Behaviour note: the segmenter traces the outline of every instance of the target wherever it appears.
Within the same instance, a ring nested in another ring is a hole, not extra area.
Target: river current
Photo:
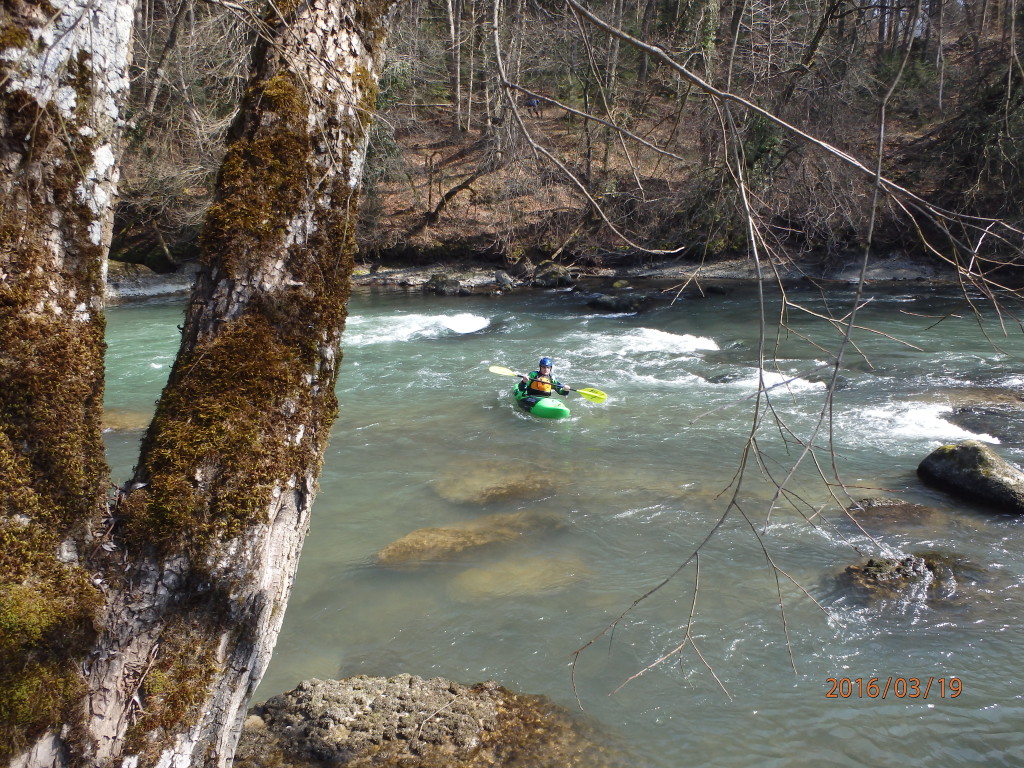
[[[1024,463],[1023,425],[992,406],[1022,407],[1024,352],[1021,328],[987,310],[981,318],[955,289],[925,292],[905,287],[870,290],[829,407],[825,383],[840,332],[820,317],[849,313],[854,291],[839,285],[824,296],[807,287],[789,295],[811,313],[791,307],[781,330],[778,292],[767,296],[762,363],[758,293],[751,286],[621,316],[593,312],[578,292],[450,298],[400,292],[358,292],[351,301],[338,394],[341,404],[283,632],[256,700],[290,689],[303,679],[408,673],[469,683],[491,679],[519,692],[542,694],[588,718],[644,768],[922,764],[1024,766],[1024,687],[1016,655],[1024,650],[1024,520],[965,504],[920,485],[914,470],[926,455],[943,443],[979,438],[1011,462]],[[184,301],[152,300],[111,307],[108,313],[108,456],[116,481],[129,476],[142,432],[177,349]],[[864,601],[840,584],[843,568],[883,554],[941,552],[961,564],[956,587],[943,595]],[[554,357],[556,378],[574,387],[596,387],[609,395],[600,405],[570,393],[570,419],[540,420],[517,409],[509,394],[514,380],[488,372],[491,365],[531,371],[542,354]],[[860,529],[840,513],[848,502],[851,497],[889,496],[932,508],[906,518],[866,516]],[[460,544],[380,558],[386,547],[417,530],[455,529]],[[772,499],[809,442],[814,444],[779,499]],[[990,420],[956,416],[965,404]]]

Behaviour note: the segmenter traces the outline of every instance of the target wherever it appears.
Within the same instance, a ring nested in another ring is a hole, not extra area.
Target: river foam
[[[640,354],[649,354],[666,353],[676,355],[690,355],[703,351],[715,351],[720,348],[713,339],[687,334],[678,334],[651,328],[642,327],[628,330],[620,334],[595,334],[590,340],[595,355],[602,356],[630,356]]]
[[[863,408],[839,419],[845,431],[866,436],[868,440],[881,443],[919,440],[925,442],[948,442],[972,439],[999,445],[1000,439],[987,434],[971,432],[949,422],[943,417],[952,413],[952,408],[942,404],[913,401],[909,402],[892,402]]]
[[[467,312],[440,315],[415,313],[392,315],[374,318],[366,318],[359,316],[351,316],[347,323],[345,334],[345,345],[349,347],[363,347],[378,344],[398,343],[427,338],[440,338],[454,334],[462,334],[473,333],[487,328],[491,324],[490,318]]]

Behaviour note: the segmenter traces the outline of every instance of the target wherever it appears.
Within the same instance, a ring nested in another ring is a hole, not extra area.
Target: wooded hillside
[[[639,46],[597,24],[572,3],[420,0],[402,5],[383,78],[365,178],[360,241],[365,262],[465,257],[507,264],[551,258],[606,262],[652,249],[695,259],[745,251],[752,243],[783,258],[829,259],[872,242],[876,253],[903,250],[967,262],[976,250],[998,262],[1011,258],[1021,244],[1020,232],[990,226],[990,218],[1022,226],[1022,126],[1021,10],[1016,0],[960,2],[814,0],[771,4],[759,0],[626,3],[610,0],[588,6],[596,16],[644,42]],[[159,267],[189,256],[222,151],[221,137],[237,97],[249,23],[222,9],[185,0],[176,7],[150,2],[144,10],[136,60],[134,138],[128,149],[115,255]],[[876,172],[910,193],[872,197]],[[825,150],[800,132],[830,145]]]

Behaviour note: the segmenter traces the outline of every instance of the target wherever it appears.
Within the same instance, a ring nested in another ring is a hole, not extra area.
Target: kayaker
[[[521,376],[522,380],[518,385],[520,390],[530,396],[543,397],[549,397],[553,390],[564,396],[571,391],[571,387],[562,384],[552,377],[552,360],[548,357],[542,357],[539,362],[537,370],[532,372],[527,376]]]

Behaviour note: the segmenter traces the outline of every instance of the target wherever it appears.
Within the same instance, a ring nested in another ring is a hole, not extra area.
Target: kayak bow
[[[564,418],[570,416],[570,410],[562,401],[551,396],[547,397],[539,397],[535,395],[528,395],[516,386],[513,390],[513,395],[520,406],[532,415],[543,418],[556,419]]]

